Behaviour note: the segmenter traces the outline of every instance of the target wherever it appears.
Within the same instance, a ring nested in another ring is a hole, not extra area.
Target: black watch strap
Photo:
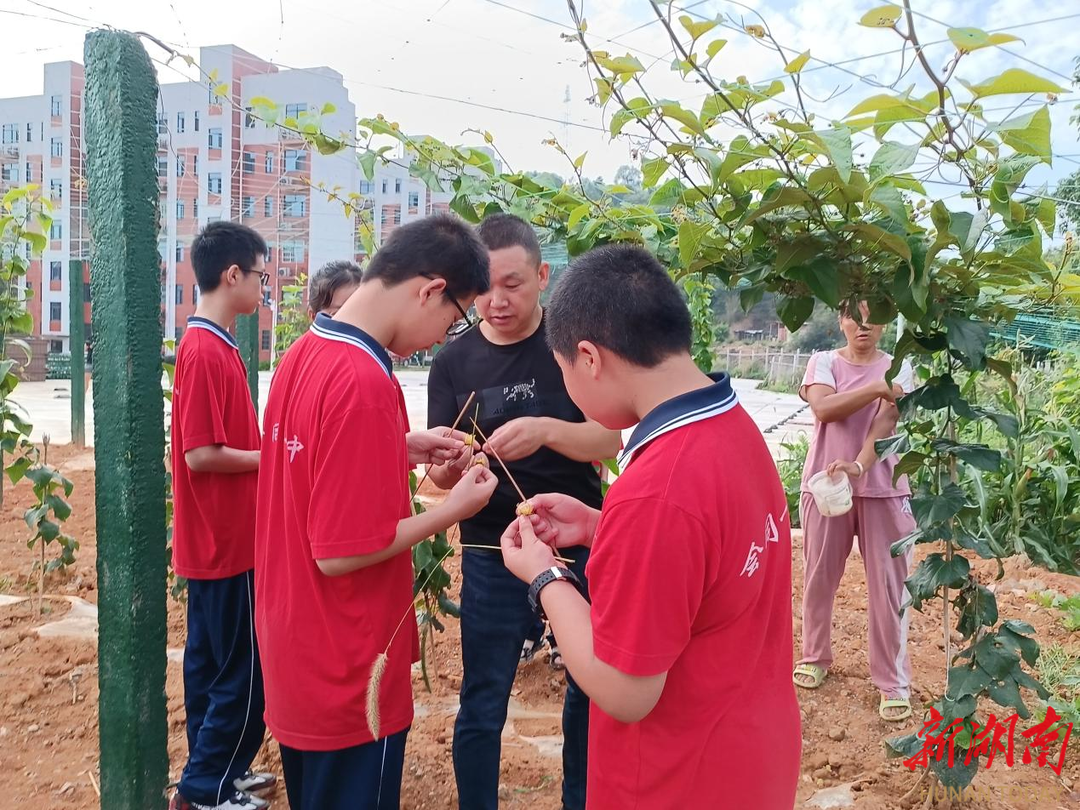
[[[580,580],[570,569],[558,567],[551,567],[537,576],[530,585],[528,595],[529,604],[532,610],[543,620],[547,618],[540,600],[540,593],[542,589],[551,583],[559,580],[570,581],[581,593],[582,585]]]

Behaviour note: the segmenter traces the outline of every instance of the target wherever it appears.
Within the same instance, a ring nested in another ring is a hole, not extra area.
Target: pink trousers
[[[894,559],[890,554],[890,546],[916,528],[907,497],[885,498],[855,498],[852,510],[841,516],[826,518],[820,514],[811,495],[803,493],[800,513],[804,536],[803,543],[804,571],[802,663],[812,663],[827,669],[832,664],[831,631],[833,603],[856,535],[864,563],[868,593],[869,663],[872,681],[882,693],[891,698],[909,697],[911,668],[907,650],[907,635],[910,607],[901,616],[900,609],[907,598],[906,581],[913,552]]]

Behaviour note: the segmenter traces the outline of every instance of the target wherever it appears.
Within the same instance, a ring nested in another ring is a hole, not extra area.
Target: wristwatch
[[[540,599],[540,593],[542,589],[551,583],[560,580],[570,581],[581,593],[582,584],[579,578],[569,569],[553,566],[537,576],[530,585],[528,593],[528,599],[530,607],[542,621],[547,619]]]

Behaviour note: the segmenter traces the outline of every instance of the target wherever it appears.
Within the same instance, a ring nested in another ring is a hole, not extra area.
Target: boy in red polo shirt
[[[727,375],[705,376],[690,358],[691,322],[681,293],[654,257],[637,246],[608,246],[582,256],[563,274],[547,311],[547,335],[572,398],[589,418],[616,430],[638,425],[620,458],[623,472],[608,492],[601,513],[565,495],[541,495],[531,499],[536,516],[514,522],[501,539],[506,566],[530,586],[530,598],[554,628],[567,669],[591,700],[587,807],[591,810],[714,808],[736,810],[791,810],[795,799],[801,741],[799,712],[791,680],[792,642],[790,522],[783,490],[763,437],[738,402]],[[587,572],[593,605],[583,599],[567,569],[557,566],[550,546],[592,545]]]
[[[486,504],[497,484],[494,475],[481,465],[472,468],[451,491],[443,504],[411,517],[408,471],[413,464],[454,461],[465,452],[464,434],[441,428],[410,433],[404,400],[387,351],[406,357],[468,327],[465,311],[489,285],[487,250],[469,225],[451,215],[428,217],[396,229],[372,259],[357,290],[332,318],[319,313],[310,331],[286,352],[274,375],[265,411],[256,536],[256,623],[265,674],[267,723],[279,744],[291,810],[391,810],[398,807],[406,737],[413,715],[410,669],[419,652],[413,605],[412,545],[476,513]],[[386,650],[388,658],[378,691],[379,738],[374,740],[366,716],[369,678],[376,658]]]
[[[187,636],[184,660],[185,707],[187,716],[188,760],[171,805],[172,810],[258,810],[268,803],[245,792],[267,790],[274,782],[273,775],[247,772],[264,736],[262,680],[254,634],[253,598],[254,534],[260,438],[257,416],[249,393],[246,370],[235,340],[229,332],[237,315],[254,312],[262,297],[266,243],[254,230],[239,224],[222,221],[207,225],[192,244],[192,262],[201,293],[198,305],[177,350],[171,415],[172,483],[174,500],[172,561],[176,574],[187,579]]]

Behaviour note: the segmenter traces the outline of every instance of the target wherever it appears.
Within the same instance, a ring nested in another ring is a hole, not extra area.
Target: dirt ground
[[[96,603],[93,455],[65,446],[51,449],[52,458],[75,483],[73,514],[64,529],[82,543],[74,569],[46,581],[45,615],[38,614],[35,579],[30,575],[38,552],[26,549],[27,530],[21,517],[31,498],[29,485],[7,486],[0,524],[0,595],[32,597],[16,604],[0,605],[0,808],[50,808],[54,810],[98,808],[97,653],[95,641],[40,637],[34,629],[64,616],[70,608],[69,595]],[[916,719],[897,728],[877,718],[878,696],[870,682],[866,654],[866,587],[860,559],[849,564],[836,604],[833,633],[836,661],[827,682],[817,692],[800,691],[804,738],[799,807],[824,788],[850,786],[855,808],[878,810],[922,805],[923,790],[904,800],[920,777],[884,755],[882,738],[917,729]],[[501,806],[557,810],[561,769],[558,748],[563,678],[540,656],[520,671],[503,740]],[[438,676],[429,695],[416,674],[417,717],[409,738],[403,790],[405,810],[440,810],[457,807],[451,760],[452,729],[461,674],[457,624],[450,621],[434,652]],[[999,810],[1049,810],[1080,807],[1080,732],[1073,735],[1062,780],[1049,769],[1019,762],[1010,770],[1001,761],[977,776],[975,796],[951,806]],[[1050,587],[1064,593],[1080,593],[1080,580],[1010,563],[1003,580],[995,585],[1002,616],[1025,619],[1036,627],[1040,641],[1080,648],[1080,637],[1064,630],[1056,614],[1033,603],[1030,594]],[[944,675],[940,617],[914,613],[909,634],[916,698],[927,698],[942,686]],[[171,777],[176,779],[186,757],[180,664],[170,659],[167,681]],[[183,648],[184,607],[170,599],[168,648]],[[793,596],[796,644],[800,635],[801,552],[796,540]],[[268,739],[256,765],[281,773],[277,745]],[[976,565],[981,581],[993,582],[994,564]],[[283,790],[274,798],[274,808],[288,807]],[[457,561],[449,562],[457,590],[460,580]],[[947,800],[935,800],[928,806],[947,807]]]

